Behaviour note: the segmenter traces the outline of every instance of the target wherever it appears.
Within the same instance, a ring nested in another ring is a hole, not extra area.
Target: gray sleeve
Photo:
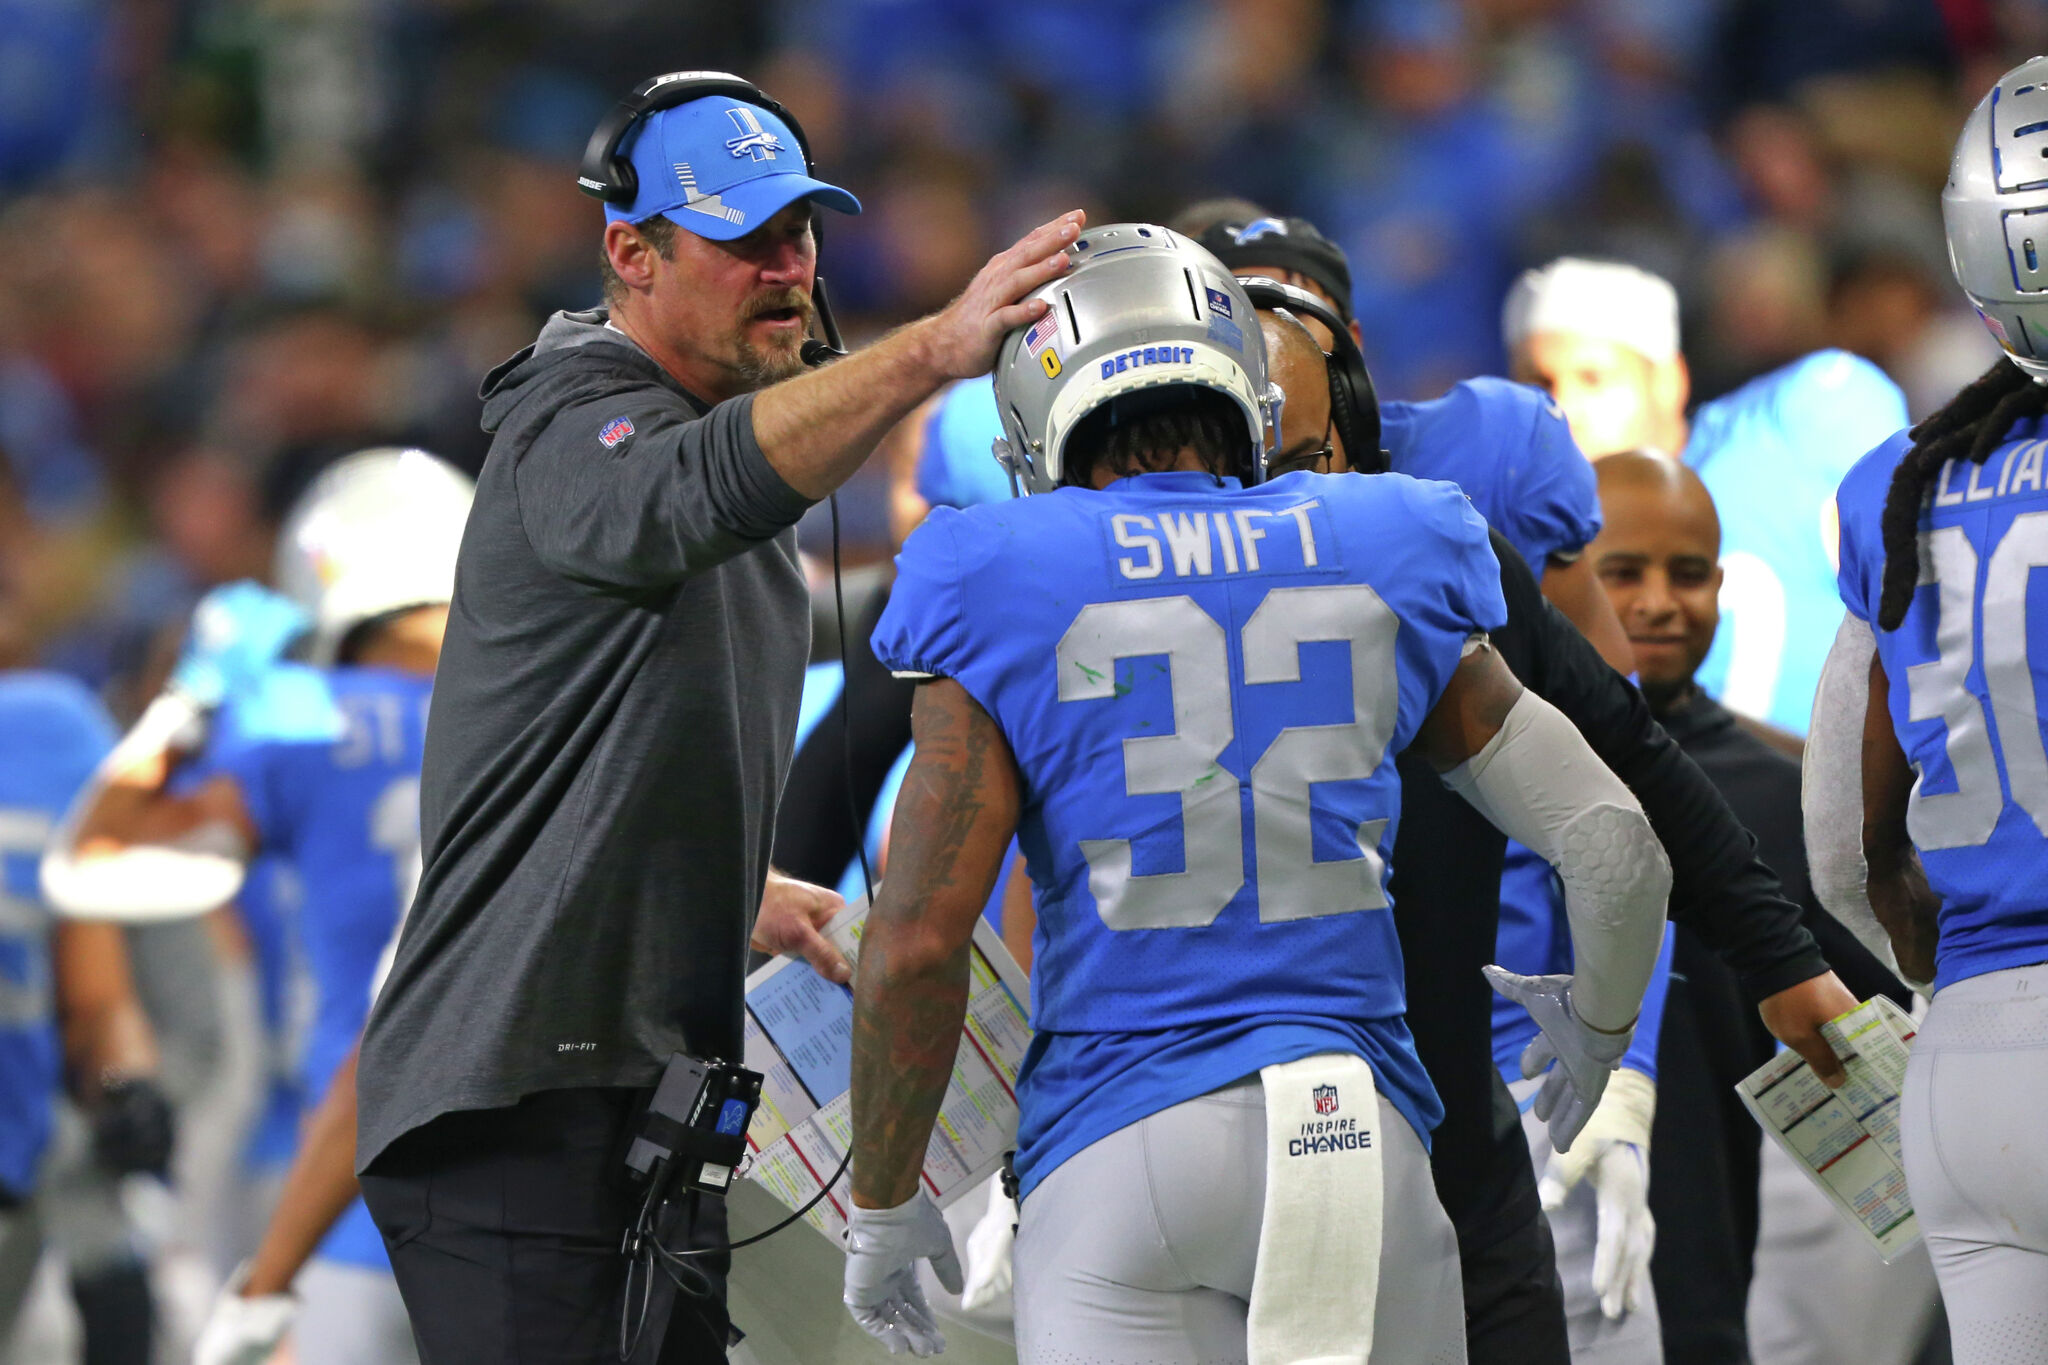
[[[753,433],[751,394],[720,404],[699,418],[680,398],[656,385],[626,386],[564,405],[520,457],[514,476],[522,524],[534,551],[551,570],[578,582],[643,589],[676,583],[770,539],[797,521],[812,502],[791,488],[768,462]]]
[[[1897,971],[1892,943],[1870,904],[1862,842],[1863,821],[1862,746],[1875,634],[1867,622],[1846,613],[1821,674],[1802,766],[1802,807],[1810,883],[1817,900],[1885,966]]]

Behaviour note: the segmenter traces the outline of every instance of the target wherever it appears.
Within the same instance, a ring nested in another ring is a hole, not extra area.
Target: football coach
[[[578,183],[606,198],[602,309],[551,317],[534,343],[486,377],[483,426],[494,435],[461,548],[447,634],[433,695],[419,797],[422,868],[417,893],[360,1049],[357,1164],[427,1365],[615,1361],[636,1334],[635,1361],[725,1359],[723,1201],[693,1194],[674,1208],[662,1244],[709,1253],[669,1263],[684,1292],[636,1325],[646,1277],[627,1300],[622,1238],[640,1211],[621,1161],[649,1092],[673,1053],[739,1062],[747,949],[795,951],[841,982],[848,968],[817,931],[838,898],[770,872],[771,830],[792,747],[808,647],[808,597],[792,526],[858,469],[885,432],[948,380],[987,372],[1004,335],[1045,311],[1021,299],[1064,269],[1082,214],[1046,223],[991,260],[952,304],[851,355],[809,368],[818,207],[856,214],[854,195],[811,176],[801,131],[779,104],[737,77],[691,71],[637,88],[595,133]]]

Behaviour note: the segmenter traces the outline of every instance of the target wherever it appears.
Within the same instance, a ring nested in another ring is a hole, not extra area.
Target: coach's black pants
[[[620,1359],[622,1308],[630,1335],[647,1281],[636,1272],[629,1303],[622,1239],[641,1202],[621,1178],[625,1128],[641,1109],[643,1090],[589,1088],[539,1092],[508,1108],[447,1114],[393,1142],[362,1177],[363,1196],[384,1237],[425,1365],[615,1365]],[[684,1277],[704,1291],[693,1297],[672,1292],[672,1282],[658,1278],[637,1360],[682,1365],[724,1361],[728,1326],[724,1304],[727,1253],[688,1257],[698,1275]],[[663,1239],[670,1250],[725,1244],[723,1201],[692,1196],[677,1206]],[[661,1318],[670,1303],[664,1340]]]

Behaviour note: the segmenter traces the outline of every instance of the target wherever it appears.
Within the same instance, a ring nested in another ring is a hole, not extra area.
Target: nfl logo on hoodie
[[[608,449],[613,449],[633,434],[635,429],[629,418],[621,416],[606,422],[601,428],[598,434],[601,444]]]

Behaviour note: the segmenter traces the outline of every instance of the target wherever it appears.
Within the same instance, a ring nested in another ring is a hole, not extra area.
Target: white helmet
[[[314,619],[311,657],[315,663],[330,664],[347,633],[364,622],[408,607],[446,604],[451,600],[457,554],[475,490],[471,478],[424,450],[387,447],[350,454],[323,471],[292,507],[279,534],[274,576],[279,590],[302,606]]]
[[[2006,73],[1972,111],[1956,146],[1942,204],[1952,268],[1957,280],[1998,342],[2036,382],[2048,382],[2048,57],[2035,57]]]
[[[1032,294],[1052,307],[1038,322],[1010,333],[999,350],[993,376],[1005,440],[997,443],[996,456],[1032,492],[1048,492],[1061,482],[1066,442],[1081,419],[1112,400],[1148,388],[1187,384],[1215,390],[1233,399],[1243,414],[1254,459],[1249,481],[1263,477],[1266,424],[1277,424],[1279,391],[1268,382],[1264,337],[1251,303],[1229,269],[1191,238],[1157,225],[1121,224],[1086,230],[1068,250],[1074,262],[1067,271]]]

